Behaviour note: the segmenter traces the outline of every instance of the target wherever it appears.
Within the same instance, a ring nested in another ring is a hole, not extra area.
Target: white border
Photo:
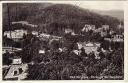
[[[9,83],[13,82],[17,83],[18,82],[18,83],[25,82],[27,83],[32,82],[50,82],[54,83],[59,82],[63,83],[68,82],[74,82],[74,83],[78,82],[85,83],[83,82],[88,82],[92,83],[97,82],[102,83],[102,82],[106,83],[108,82],[115,83],[126,82],[128,83],[128,32],[127,34],[128,30],[128,1],[119,1],[124,3],[124,42],[125,40],[124,45],[124,50],[125,48],[124,55],[124,80],[68,80],[70,81],[66,80],[56,80],[58,81],[54,80],[38,80],[34,81],[36,80],[24,81],[6,81],[7,82]],[[52,2],[50,1],[1,1],[0,4],[0,17],[1,15],[0,20],[0,36],[1,34],[0,41],[0,51],[1,49],[0,54],[1,52],[0,61],[0,76],[1,82],[4,82],[5,82],[5,81],[3,81],[2,80],[2,62],[1,64],[2,60],[2,52],[1,54],[2,50],[2,3],[15,3],[13,2],[18,3],[43,3]],[[85,1],[88,2],[94,2],[92,1]],[[111,1],[106,1],[109,2],[113,2]],[[59,1],[54,1],[57,2]],[[104,2],[106,2],[105,0]]]

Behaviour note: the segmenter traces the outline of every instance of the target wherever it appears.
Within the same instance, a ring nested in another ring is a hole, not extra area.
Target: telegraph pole
[[[10,37],[12,40],[11,29],[12,31],[11,24],[11,20],[10,15],[9,4],[7,2],[7,8],[8,20],[8,26],[10,33]],[[13,45],[12,47],[12,52],[13,50]]]

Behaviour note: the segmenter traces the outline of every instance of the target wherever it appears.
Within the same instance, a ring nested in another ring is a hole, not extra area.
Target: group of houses
[[[96,26],[94,25],[89,24],[85,24],[85,25],[82,29],[81,31],[83,32],[87,32],[92,31],[95,33],[100,33],[101,37],[104,37],[108,34],[112,35],[116,32],[112,30],[111,30],[109,26],[110,25],[102,25],[101,28],[96,28]],[[23,38],[23,35],[25,35],[29,32],[27,30],[21,29],[19,30],[9,31],[5,31],[4,34],[4,36],[8,37],[6,38],[11,38],[15,41],[17,41],[22,38]],[[39,34],[39,32],[35,31],[31,31],[32,34],[37,36],[39,37],[43,37],[46,38],[44,37],[48,38],[51,37],[50,35],[43,33]],[[27,25],[33,27],[37,27],[37,25],[30,24],[27,22],[22,21],[18,22],[12,22],[12,24],[18,24]],[[71,33],[71,35],[77,35],[72,29],[68,28],[64,30],[64,33],[68,34],[66,33]],[[122,28],[123,27],[120,23],[117,27],[118,28]],[[53,35],[52,38],[53,37],[54,37]]]
[[[23,29],[17,29],[19,30],[9,31],[5,31],[3,35],[8,38],[13,39],[15,41],[17,41],[23,38],[23,36],[28,34],[28,31]],[[39,33],[36,31],[31,31],[32,34],[38,36]]]
[[[120,34],[112,35],[116,32],[112,30],[111,31],[109,25],[102,25],[102,27],[100,28],[96,28],[96,26],[94,25],[89,24],[85,24],[85,25],[81,31],[83,32],[87,32],[91,30],[95,33],[100,33],[101,37],[104,37],[104,40],[111,42],[113,41],[116,42],[123,42],[124,40],[123,36],[124,37],[122,34]],[[17,41],[21,39],[21,37],[22,39],[24,35],[28,34],[28,31],[23,29],[18,29],[20,30],[9,31],[5,31],[3,35],[7,37],[8,38],[10,38],[14,40],[15,41]],[[49,40],[52,39],[50,40],[55,39],[61,39],[62,37],[51,35],[44,33],[40,33],[36,31],[31,31],[32,34],[40,38],[40,39],[47,40],[47,39]],[[69,29],[65,29],[65,34],[70,33],[72,34],[70,35],[77,35],[79,34],[75,34],[75,32],[71,29],[67,28]],[[35,25],[30,24],[27,22],[13,22],[13,24],[20,23],[24,24],[22,25],[26,25],[26,24],[30,26],[31,25],[33,27],[38,27]],[[122,28],[122,25],[120,24],[116,27],[121,28]],[[108,38],[108,37],[105,36],[108,34],[112,36]],[[109,29],[109,33],[107,32]]]
[[[84,33],[85,32],[93,31],[93,33],[99,33],[101,37],[104,37],[106,41],[107,40],[108,40],[116,42],[122,42],[125,40],[123,39],[124,37],[123,33],[119,34],[114,31],[115,30],[110,29],[110,26],[108,25],[103,25],[99,28],[95,28],[97,27],[94,25],[89,24],[85,24],[85,26],[83,27],[81,31]],[[77,34],[71,29],[65,29],[65,33],[71,33],[71,35],[79,35]],[[118,26],[117,24],[117,29],[123,29],[123,25],[119,24]],[[109,38],[106,36],[110,35],[112,37],[110,38],[109,36]]]
[[[110,38],[104,38],[104,40],[111,42],[124,42],[124,36],[122,35],[114,35]]]
[[[108,41],[112,42],[110,41],[119,42],[123,42],[124,40],[124,36],[122,35],[118,35],[120,34],[113,35],[114,32],[115,34],[115,32],[111,30],[110,29],[109,25],[102,25],[102,27],[100,28],[96,28],[95,25],[93,25],[85,24],[85,25],[81,31],[84,32],[88,32],[92,30],[95,33],[100,33],[101,37],[104,37],[104,40]],[[22,64],[22,62],[21,58],[13,58],[12,65],[9,70],[6,76],[5,75],[5,79],[24,79],[25,76],[26,78],[27,73],[24,72],[27,70],[27,66],[26,64]],[[81,51],[79,50],[83,48],[84,48],[85,52],[85,53],[90,54],[88,53],[94,52],[94,53],[96,57],[98,53],[97,51],[99,47],[100,49],[101,45],[101,44],[97,42],[77,42],[78,49],[74,49],[73,52],[78,55],[79,55]],[[11,40],[17,41],[23,38],[23,36],[28,34],[28,31],[23,29],[19,29],[19,30],[10,31],[6,31],[2,34],[8,38],[13,39]],[[44,33],[40,33],[36,31],[31,31],[32,34],[39,38],[44,40],[46,39],[50,39],[50,42],[52,42],[52,40],[57,40],[62,39],[62,37],[51,35]],[[64,33],[65,31],[66,35],[67,33],[71,33],[71,35],[77,35],[79,34],[75,34],[75,32],[71,29],[65,29]],[[23,25],[27,25],[26,24],[33,27],[38,27],[35,25],[33,25],[26,22],[13,22],[13,24],[22,23]],[[4,53],[9,50],[11,51],[12,49],[12,47],[7,48],[3,47],[3,53]],[[45,54],[45,49],[40,49],[39,52],[39,54]],[[111,38],[107,38],[105,37],[108,33],[107,31],[110,30],[109,32],[110,35],[112,36]],[[61,53],[64,49],[63,48],[59,48],[59,50]],[[13,50],[23,50],[21,49],[16,48],[14,49],[13,47]],[[117,27],[122,28],[122,26],[120,25]],[[102,48],[103,53],[105,50]]]

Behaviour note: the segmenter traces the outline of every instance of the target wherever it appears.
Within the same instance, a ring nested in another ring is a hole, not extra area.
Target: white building
[[[123,35],[116,35],[113,37],[113,41],[116,42],[123,42],[124,40]]]
[[[12,64],[19,65],[17,64],[22,64],[22,62],[21,58],[15,58],[14,60],[13,58]]]
[[[65,33],[68,34],[66,33],[71,33],[71,35],[78,35],[76,34],[75,33],[72,29],[67,28],[69,29],[65,29]]]
[[[74,30],[67,28],[69,29],[65,29],[65,33],[72,33],[73,31]]]
[[[110,42],[114,41],[112,42],[123,42],[124,40],[124,39],[123,35],[113,35],[113,37],[111,38],[105,38],[103,39]]]
[[[32,31],[32,34],[38,36],[38,32],[36,31]]]
[[[95,25],[93,25],[85,24],[85,25],[82,30],[83,31],[87,32],[91,30],[95,31],[93,30],[95,30]]]
[[[45,54],[45,50],[43,49],[44,50],[39,50],[39,54]]]
[[[84,48],[86,53],[88,54],[93,51],[95,52],[96,51],[99,46],[100,48],[100,43],[96,43],[88,42],[79,42],[78,44],[77,42],[78,48],[79,49],[81,49],[83,47]]]
[[[109,25],[102,25],[102,28],[105,30],[109,30]]]
[[[43,33],[39,35],[39,37],[50,38],[50,35],[48,34]]]
[[[118,29],[124,28],[123,24],[122,26],[121,23],[118,25],[117,26]]]
[[[100,32],[101,37],[103,37],[107,35],[107,32]]]
[[[7,38],[13,38],[11,39],[15,40],[23,38],[24,33],[25,34],[27,34],[27,30],[16,30],[12,31],[6,31],[4,32],[4,36],[7,36]]]
[[[73,50],[73,52],[77,55],[78,55],[82,52],[78,50],[77,50]]]
[[[14,48],[10,47],[2,47],[2,52],[3,54],[7,52],[12,53],[16,52],[17,51],[21,51],[23,49],[19,48],[16,48],[12,47]]]
[[[95,33],[96,31],[97,33],[102,31],[104,29],[101,28],[97,28],[99,29],[95,29]]]
[[[95,25],[91,25],[93,32],[96,28]]]
[[[7,75],[3,78],[7,80],[13,80],[11,79],[17,80],[21,80],[26,78],[27,77],[27,73],[26,72],[28,68],[28,65],[26,64],[22,64],[18,65],[11,65],[11,66],[8,72],[7,71]]]
[[[115,32],[111,30],[109,33],[111,35],[115,33]]]
[[[22,24],[23,26],[26,25],[32,27],[38,27],[38,25],[31,24],[26,21],[20,21],[16,22],[12,22],[12,25],[17,24]]]

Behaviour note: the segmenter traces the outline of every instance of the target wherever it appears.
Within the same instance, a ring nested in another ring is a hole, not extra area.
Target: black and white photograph
[[[13,80],[56,80],[124,80],[124,14],[123,3],[118,1],[112,2],[94,1],[96,2],[76,1],[46,1],[41,2],[20,2],[2,3],[2,73],[2,81]]]

